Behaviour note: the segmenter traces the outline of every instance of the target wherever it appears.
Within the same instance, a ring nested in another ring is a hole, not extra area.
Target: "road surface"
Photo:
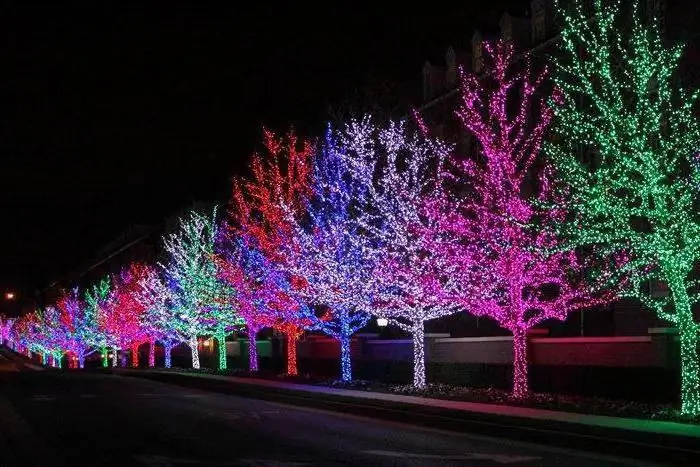
[[[0,355],[0,465],[93,466],[118,465],[131,466],[330,466],[342,465],[373,466],[597,466],[644,465],[639,462],[535,445],[420,428],[408,425],[199,391],[141,379],[81,372],[38,371],[16,365]]]

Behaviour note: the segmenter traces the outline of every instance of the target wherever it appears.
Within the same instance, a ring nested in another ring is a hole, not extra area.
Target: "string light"
[[[381,128],[374,125],[371,116],[351,123],[340,134],[340,143],[344,150],[343,156],[352,169],[352,175],[367,189],[370,208],[363,209],[359,217],[361,225],[373,239],[364,246],[373,252],[370,256],[377,259],[371,278],[374,295],[372,311],[379,319],[392,318],[388,321],[413,337],[413,384],[417,387],[424,387],[426,383],[424,345],[424,322],[455,313],[460,309],[444,299],[436,285],[440,283],[449,264],[440,257],[433,255],[419,234],[420,228],[432,228],[430,219],[420,213],[423,198],[431,195],[442,188],[436,181],[451,148],[435,140],[410,134],[405,128],[406,122],[392,122]],[[427,126],[420,125],[421,133],[427,133]]]
[[[97,316],[92,313],[92,308],[88,307],[80,298],[78,288],[74,289],[60,297],[56,304],[58,310],[60,315],[60,329],[53,330],[61,336],[61,348],[77,359],[79,369],[84,367],[85,359],[97,350],[93,346],[97,340],[99,331],[98,327]]]
[[[540,171],[535,184],[528,180],[553,114],[541,85],[547,77],[546,70],[538,74],[532,74],[529,58],[516,64],[512,44],[500,41],[485,44],[485,59],[491,62],[488,74],[481,76],[461,72],[461,104],[456,114],[466,130],[473,134],[480,146],[479,162],[469,158],[455,159],[443,176],[459,188],[468,186],[467,194],[457,199],[439,194],[426,202],[427,214],[434,224],[421,229],[426,245],[432,245],[432,257],[449,259],[453,264],[448,270],[449,280],[441,284],[447,297],[473,314],[492,318],[513,334],[513,397],[521,398],[528,394],[527,351],[527,330],[548,319],[564,319],[570,311],[607,302],[611,297],[584,279],[584,268],[574,251],[563,249],[552,228],[563,220],[564,210],[537,212],[531,203],[536,197],[524,195],[526,187],[536,185],[540,201],[552,197],[552,172],[548,167]],[[516,111],[509,109],[513,88],[520,92]],[[600,282],[608,277],[602,273]]]
[[[168,327],[186,338],[186,342],[191,350],[193,368],[200,368],[197,337],[215,334],[219,344],[219,369],[226,369],[226,355],[225,338],[230,329],[243,324],[232,305],[235,291],[218,278],[215,260],[215,250],[218,234],[217,211],[215,207],[209,215],[192,211],[180,221],[180,229],[164,238],[164,246],[169,255],[169,263],[162,265],[167,285],[171,290]]]
[[[292,226],[292,234],[284,249],[287,260],[283,265],[291,276],[301,279],[298,291],[309,303],[321,307],[327,307],[327,313],[312,326],[340,342],[341,362],[341,379],[349,382],[352,378],[350,342],[352,335],[368,323],[373,299],[372,278],[375,261],[374,250],[365,246],[372,240],[363,233],[357,214],[367,202],[366,189],[363,183],[353,177],[347,160],[343,155],[344,149],[329,126],[324,143],[319,149],[314,163],[313,196],[307,204],[305,216],[297,216],[289,206],[283,205],[288,220]]]
[[[228,252],[222,256],[222,275],[239,293],[238,306],[248,328],[249,344],[249,366],[252,371],[257,371],[257,350],[255,337],[258,331],[265,327],[273,327],[287,337],[287,374],[294,375],[298,374],[296,354],[298,338],[303,334],[304,330],[318,321],[293,285],[299,280],[280,266],[288,262],[284,246],[288,245],[294,226],[288,217],[302,216],[312,192],[311,181],[315,148],[309,141],[299,140],[292,130],[282,138],[266,130],[264,136],[266,153],[254,155],[251,165],[251,179],[236,179],[234,183],[228,235]]]
[[[700,256],[700,219],[696,204],[700,175],[692,160],[700,145],[700,126],[694,111],[699,92],[686,90],[677,84],[676,75],[683,49],[682,45],[667,45],[657,25],[644,24],[637,1],[621,10],[620,1],[598,0],[594,2],[592,21],[582,1],[575,2],[569,9],[557,8],[564,21],[560,55],[557,59],[556,85],[562,92],[556,111],[555,138],[547,150],[571,192],[570,208],[576,216],[563,232],[577,245],[596,245],[610,252],[629,251],[631,260],[622,272],[629,275],[634,286],[629,293],[640,300],[660,317],[676,325],[680,338],[681,368],[681,413],[695,416],[700,415],[700,380],[697,350],[699,325],[693,319],[692,305],[699,301],[691,276]],[[669,297],[652,297],[647,286],[650,279],[666,283],[671,291]],[[583,164],[576,156],[581,148],[593,153],[592,161]],[[585,107],[577,105],[582,99],[590,103]]]

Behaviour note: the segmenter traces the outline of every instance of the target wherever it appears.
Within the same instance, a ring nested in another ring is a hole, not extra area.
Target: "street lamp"
[[[13,300],[15,298],[15,294],[12,292],[6,292],[5,297],[8,300]]]
[[[386,327],[388,324],[388,319],[384,318],[377,318],[377,325],[380,327]]]

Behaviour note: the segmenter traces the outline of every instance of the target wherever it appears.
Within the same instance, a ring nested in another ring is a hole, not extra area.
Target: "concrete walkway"
[[[664,421],[658,421],[582,414],[522,407],[456,401],[355,390],[333,388],[243,377],[236,377],[167,370],[147,370],[151,372],[184,375],[189,377],[222,380],[233,383],[314,394],[323,394],[335,396],[399,403],[465,412],[561,422],[600,427],[628,430],[654,434],[700,438],[700,425],[695,425]],[[141,372],[146,370],[131,370]]]

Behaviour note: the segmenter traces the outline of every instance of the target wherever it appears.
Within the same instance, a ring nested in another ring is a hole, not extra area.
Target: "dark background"
[[[304,134],[315,134],[327,117],[328,106],[337,108],[369,90],[390,89],[404,101],[420,104],[421,66],[427,58],[440,63],[447,45],[467,46],[476,25],[496,23],[508,4],[522,6],[526,1],[491,0],[402,4],[400,11],[382,2],[251,2],[219,7],[170,2],[129,6],[129,2],[54,6],[30,2],[6,2],[0,5],[0,211],[0,289],[32,292],[94,256],[96,251],[134,224],[155,224],[193,200],[227,200],[231,175],[244,172],[249,156],[259,142],[262,125],[283,131],[292,123]]]

